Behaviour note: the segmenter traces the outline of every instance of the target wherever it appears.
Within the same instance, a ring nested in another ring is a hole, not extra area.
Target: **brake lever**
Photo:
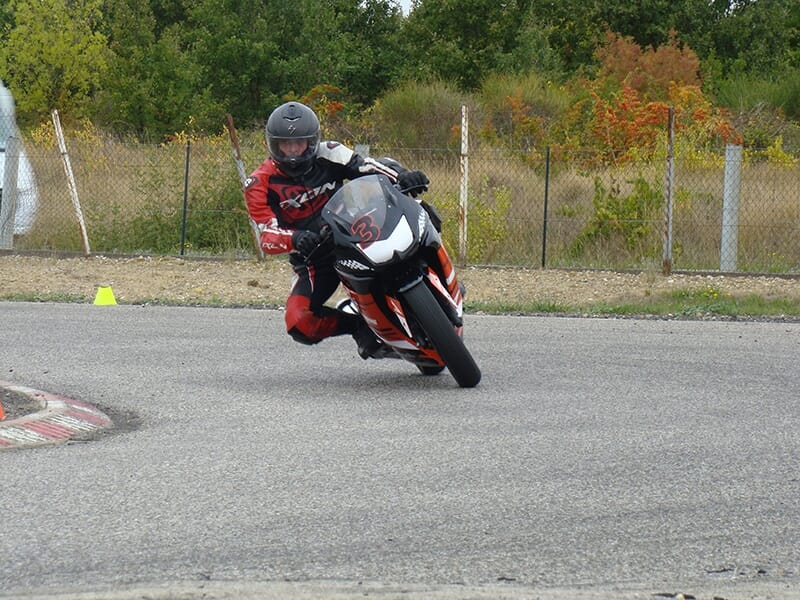
[[[406,189],[402,189],[398,188],[401,193],[409,195],[413,198],[417,198],[420,194],[427,191],[428,189],[427,185],[417,185]]]
[[[325,247],[332,238],[333,234],[331,228],[326,224],[322,226],[320,233],[320,240],[316,247],[305,257],[304,262],[307,264],[311,264],[314,257],[319,253],[321,248]]]

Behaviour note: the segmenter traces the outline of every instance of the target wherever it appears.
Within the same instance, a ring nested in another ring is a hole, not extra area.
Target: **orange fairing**
[[[445,277],[446,293],[443,289],[443,295],[452,298],[454,305],[457,309],[460,316],[462,313],[462,302],[463,300],[461,290],[456,277],[454,268],[450,258],[444,246],[439,246],[437,253],[437,257],[441,265],[443,273]]]
[[[386,343],[399,352],[410,352],[430,360],[441,366],[445,365],[434,348],[420,347],[414,340],[411,334],[409,325],[402,307],[398,300],[390,296],[385,297],[386,304],[398,320],[402,327],[397,327],[394,323],[380,308],[371,294],[359,294],[348,288],[348,293],[359,308],[360,314],[376,334]]]

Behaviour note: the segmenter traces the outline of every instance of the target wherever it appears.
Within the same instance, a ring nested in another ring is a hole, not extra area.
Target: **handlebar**
[[[310,264],[315,256],[321,253],[323,248],[327,251],[330,242],[332,242],[333,234],[329,225],[325,224],[320,228],[320,240],[316,247],[306,256],[304,260],[306,264]]]

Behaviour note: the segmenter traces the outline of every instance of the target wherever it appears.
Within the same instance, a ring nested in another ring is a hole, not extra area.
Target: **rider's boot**
[[[381,348],[383,344],[369,327],[362,320],[353,335],[353,337],[356,342],[359,356],[363,359],[371,358],[375,352]]]

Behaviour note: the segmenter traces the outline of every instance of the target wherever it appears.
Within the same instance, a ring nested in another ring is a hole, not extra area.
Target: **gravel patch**
[[[111,286],[117,302],[137,304],[151,302],[187,304],[208,304],[282,306],[291,284],[292,272],[285,257],[270,257],[264,260],[210,260],[169,257],[122,257],[57,258],[4,254],[0,259],[0,296],[8,298],[27,296],[37,296],[46,299],[62,296],[67,300],[92,301],[99,286]],[[754,294],[770,299],[779,298],[800,299],[800,277],[748,276],[709,274],[675,274],[668,276],[653,272],[622,272],[548,269],[468,267],[457,271],[467,287],[469,299],[475,301],[500,302],[548,303],[578,307],[602,303],[616,304],[639,301],[667,291],[714,289],[721,293],[742,296]]]

